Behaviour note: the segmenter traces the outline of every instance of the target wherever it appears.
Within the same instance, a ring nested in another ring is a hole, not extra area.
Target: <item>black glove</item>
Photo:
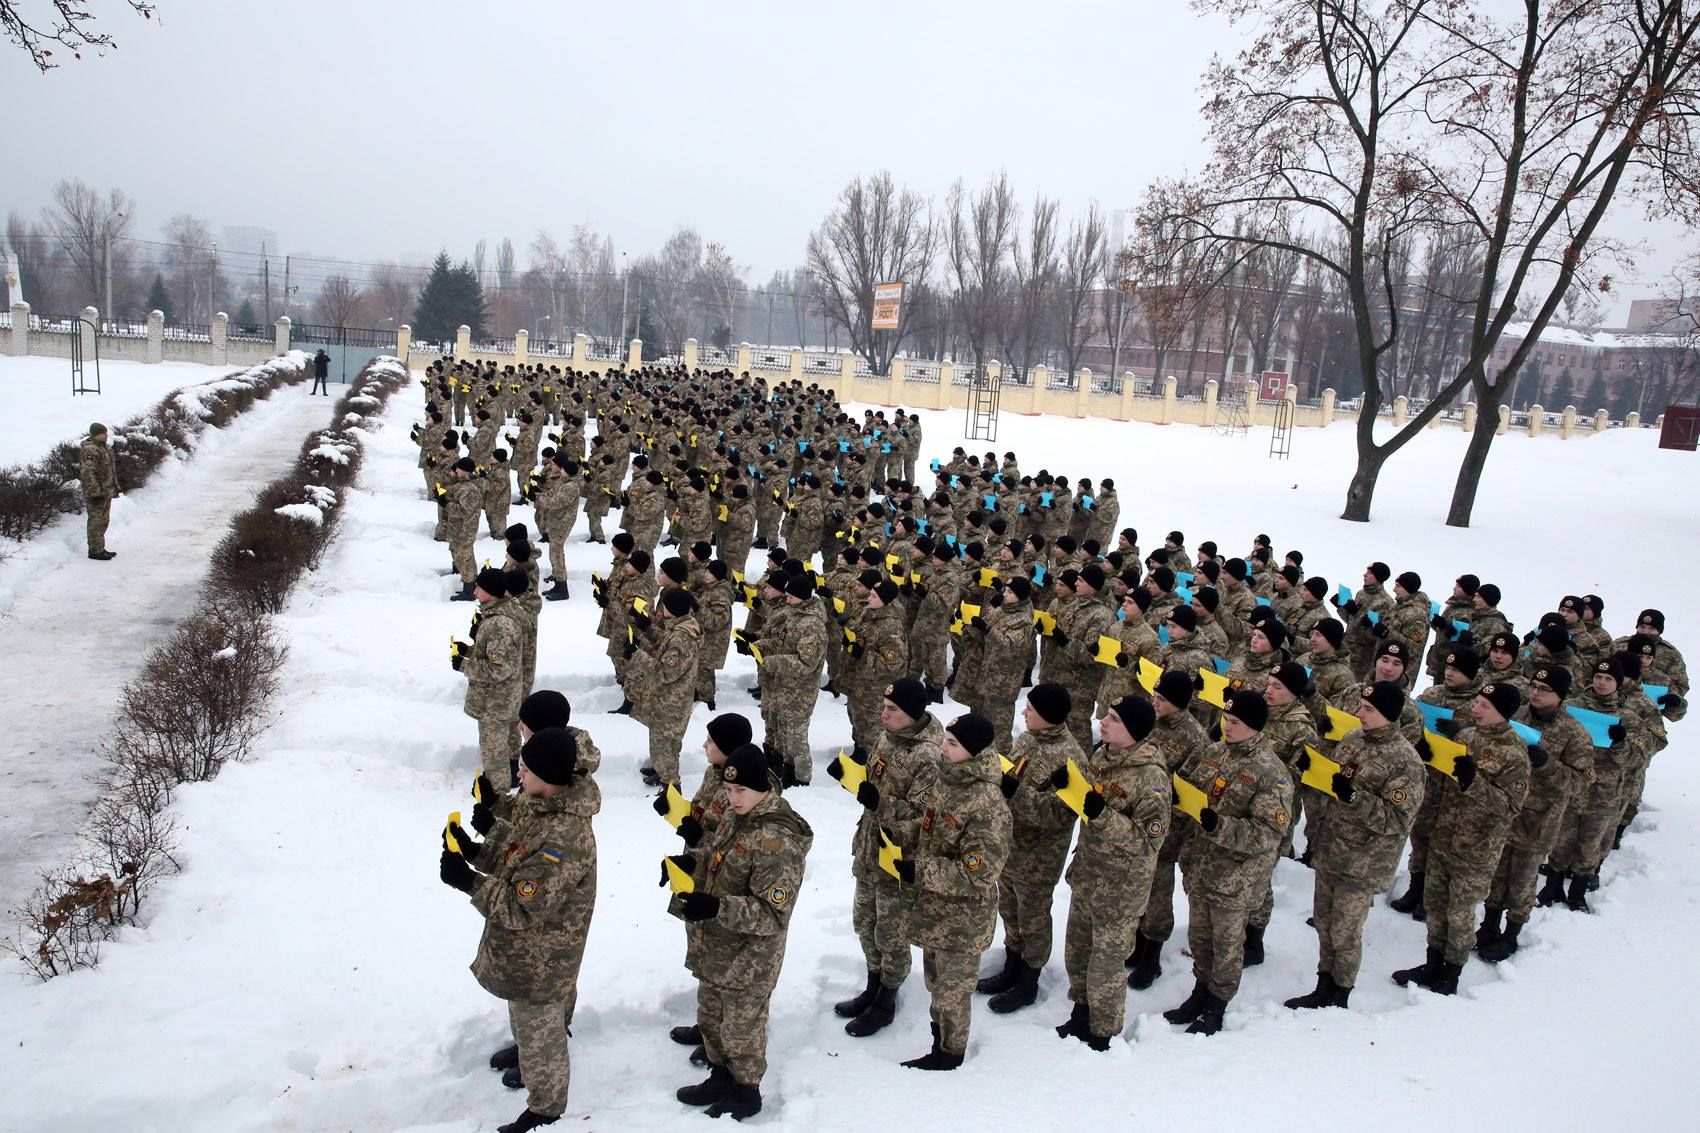
[[[667,860],[671,861],[688,875],[694,873],[696,863],[694,855],[687,853],[675,855],[669,855]],[[669,883],[669,873],[664,862],[660,868],[660,876],[659,887],[666,887]]]
[[[1209,739],[1214,742],[1222,740],[1220,719],[1212,723],[1206,734]]]
[[[1684,698],[1675,692],[1668,692],[1660,697],[1658,703],[1662,710],[1679,711],[1686,707]]]
[[[1431,620],[1431,627],[1439,633],[1444,635],[1450,639],[1451,634],[1451,629],[1449,620],[1440,614],[1436,614]]]
[[[821,599],[824,604],[831,605],[834,594],[832,588],[825,586],[817,588],[816,593]]]
[[[1340,772],[1336,772],[1331,778],[1331,787],[1336,798],[1341,802],[1350,803],[1355,795],[1355,790],[1350,779]]]
[[[462,670],[462,666],[466,656],[465,652],[457,652],[451,656],[451,665],[454,670],[458,672]]]
[[[474,830],[481,836],[487,836],[496,823],[496,819],[492,806],[487,802],[475,802],[472,812],[471,822]]]
[[[1451,718],[1438,719],[1433,730],[1450,739],[1455,738],[1464,728],[1463,722],[1455,716]]]
[[[1311,761],[1309,753],[1301,750],[1295,760],[1293,765],[1295,770],[1302,774],[1309,768]]]
[[[704,834],[703,828],[698,820],[693,816],[686,816],[677,827],[677,832],[688,847],[696,847],[700,842]]]
[[[1539,743],[1528,745],[1527,749],[1532,769],[1538,769],[1545,766],[1549,759],[1548,753]]]
[[[1419,737],[1416,747],[1416,752],[1421,760],[1426,763],[1433,763],[1435,754],[1426,735]]]
[[[634,610],[629,613],[630,624],[637,629],[641,630],[646,629],[651,625],[651,619],[647,614],[640,611]]]
[[[447,826],[448,835],[453,838],[461,848],[460,855],[469,861],[478,856],[482,848],[482,844],[471,837],[458,823],[450,822]]]
[[[471,639],[475,642],[482,619],[482,613],[474,615],[470,623],[468,632]]]
[[[670,809],[670,805],[666,788],[664,787],[652,801],[652,809],[659,815],[665,817]]]
[[[848,758],[854,763],[861,766],[866,766],[868,756],[865,751],[859,752],[853,749]]]
[[[1057,768],[1049,777],[1049,782],[1052,788],[1058,790],[1064,789],[1068,785],[1069,779],[1068,769],[1066,763]]]
[[[1131,665],[1133,659],[1131,654],[1124,650],[1117,654],[1114,662],[1117,667],[1125,669]]]
[[[827,772],[833,779],[841,781],[843,777],[843,772],[841,764],[838,759],[834,759],[828,764]]]
[[[1476,777],[1477,769],[1473,757],[1466,755],[1461,755],[1455,760],[1454,769],[1454,774],[1461,790],[1467,791]]]
[[[858,788],[856,795],[857,801],[868,810],[877,810],[880,800],[880,792],[870,781],[864,781]]]
[[[1614,743],[1618,743],[1623,742],[1626,738],[1627,733],[1621,723],[1614,723],[1608,727],[1607,732],[1608,738]]]
[[[1213,832],[1219,824],[1219,818],[1215,810],[1207,806],[1200,811],[1199,822],[1205,832]]]
[[[1192,685],[1195,692],[1204,690],[1205,684],[1203,677],[1201,673],[1195,673],[1192,678]]]
[[[1378,638],[1385,638],[1390,630],[1386,619],[1374,624],[1371,628],[1372,634]]]
[[[720,904],[719,898],[709,894],[693,892],[682,895],[682,911],[686,920],[699,921],[712,919],[717,915]]]
[[[915,883],[915,862],[901,858],[894,862],[894,867],[902,884],[912,885]]]
[[[1107,803],[1104,796],[1096,790],[1091,790],[1085,796],[1082,809],[1084,817],[1089,820],[1095,820],[1105,811]]]
[[[446,884],[464,893],[470,894],[476,886],[478,879],[476,873],[463,857],[444,848],[441,853],[440,864],[440,879]]]
[[[1344,605],[1340,607],[1348,616],[1354,616],[1358,614],[1361,608],[1358,602],[1354,599],[1350,599]]]
[[[1453,644],[1461,648],[1466,647],[1474,648],[1474,640],[1473,633],[1467,629],[1458,633],[1453,639]]]
[[[737,653],[746,656],[752,656],[749,644],[742,638],[734,638],[734,647]]]
[[[912,583],[910,587],[918,599],[924,598],[927,593],[927,589],[924,583]]]
[[[860,641],[850,642],[846,647],[846,653],[853,659],[861,659],[865,652],[865,648]]]
[[[1060,627],[1053,630],[1051,637],[1056,646],[1060,648],[1064,648],[1069,644],[1070,640]]]
[[[636,644],[632,642],[627,642],[624,646],[622,652],[623,658],[628,660],[636,654],[637,648]]]
[[[982,634],[989,632],[989,625],[986,621],[983,616],[977,615],[968,623],[971,628]]]
[[[1533,642],[1536,636],[1536,631],[1530,630],[1525,633],[1521,640],[1523,645],[1528,645]]]
[[[1012,798],[1018,788],[1020,781],[1016,776],[1005,772],[1000,778],[1000,790],[1006,799]]]

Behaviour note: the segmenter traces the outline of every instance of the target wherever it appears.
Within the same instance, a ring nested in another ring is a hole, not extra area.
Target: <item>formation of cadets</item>
[[[649,731],[643,774],[681,843],[660,869],[698,987],[696,1019],[670,1032],[709,1077],[677,1091],[681,1103],[744,1119],[761,1110],[768,1011],[813,832],[781,792],[816,781],[807,729],[826,692],[844,702],[854,742],[824,769],[862,808],[849,853],[866,985],[833,1008],[856,1038],[890,1026],[917,945],[931,1006],[932,1048],[903,1066],[945,1072],[963,1063],[974,995],[1002,1014],[1034,1005],[1052,948],[1055,887],[1071,889],[1063,958],[1070,1012],[1056,1033],[1102,1051],[1123,1031],[1128,989],[1148,989],[1161,973],[1181,881],[1194,988],[1164,1019],[1203,1036],[1218,1031],[1246,966],[1262,963],[1277,859],[1291,856],[1315,870],[1316,987],[1285,1002],[1293,1010],[1349,1006],[1370,905],[1393,885],[1408,843],[1408,885],[1392,907],[1427,923],[1428,953],[1394,981],[1452,995],[1471,952],[1494,964],[1512,955],[1537,905],[1585,912],[1602,866],[1635,816],[1649,765],[1686,709],[1687,669],[1656,608],[1614,637],[1597,595],[1566,595],[1521,636],[1502,612],[1499,586],[1464,573],[1435,601],[1416,573],[1370,562],[1354,585],[1333,586],[1259,534],[1241,555],[1173,531],[1144,553],[1110,482],[1021,469],[1015,453],[953,454],[919,469],[922,423],[902,410],[849,415],[822,389],[677,368],[597,374],[441,361],[426,375],[427,419],[413,432],[462,598],[478,603],[468,636],[451,644],[481,748],[471,829],[445,828],[441,878],[466,893],[488,922],[472,971],[509,1006],[514,1042],[490,1061],[529,1102],[509,1131],[551,1124],[564,1112],[577,973],[594,904],[598,750],[558,691],[532,691],[541,602],[569,598],[563,549],[583,512],[589,540],[610,545],[610,565],[591,577],[601,636],[631,715]],[[714,710],[729,647],[755,660],[761,721]],[[680,786],[682,736],[697,701],[710,711],[702,780],[688,799]],[[471,550],[481,525],[508,545],[504,564],[477,569]],[[508,518],[515,494],[533,507],[537,532]],[[935,711],[947,694],[970,710],[946,723]],[[1004,949],[980,974],[1000,920]]]

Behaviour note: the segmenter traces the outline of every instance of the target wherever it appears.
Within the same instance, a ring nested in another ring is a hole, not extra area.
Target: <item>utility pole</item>
[[[114,225],[124,219],[124,214],[118,213],[107,221],[104,234],[103,250],[104,270],[104,306],[101,312],[109,322],[112,318],[112,287],[111,246]]]
[[[622,252],[622,274],[623,278],[622,295],[622,308],[619,337],[622,346],[629,346],[629,338],[626,333],[630,277],[629,265],[626,252]]]
[[[217,245],[216,241],[211,244],[211,254],[209,284],[209,304],[208,319],[209,325],[217,309],[216,298],[217,256]]]
[[[290,282],[290,256],[286,254],[283,284],[282,304],[283,308],[282,314],[287,317],[291,292]]]
[[[264,295],[265,325],[269,327],[273,322],[271,311],[271,293],[269,277],[269,257],[266,244],[262,241],[262,271],[264,283]]]

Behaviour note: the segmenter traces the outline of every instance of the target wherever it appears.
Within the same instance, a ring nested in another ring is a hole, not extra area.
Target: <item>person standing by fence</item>
[[[328,374],[330,363],[330,358],[327,352],[321,347],[316,353],[313,360],[314,381],[309,395],[323,393],[328,397]]]

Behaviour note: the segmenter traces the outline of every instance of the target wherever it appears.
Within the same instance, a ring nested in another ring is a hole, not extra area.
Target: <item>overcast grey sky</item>
[[[277,230],[284,250],[365,260],[426,259],[441,246],[468,257],[477,238],[512,237],[521,254],[539,227],[561,236],[587,222],[634,255],[655,249],[682,222],[725,244],[755,282],[801,261],[805,240],[849,178],[882,169],[939,201],[958,176],[972,184],[1005,167],[1024,200],[1037,191],[1060,197],[1068,214],[1095,198],[1111,209],[1132,206],[1149,179],[1203,164],[1197,81],[1211,53],[1238,44],[1227,27],[1195,15],[1182,0],[975,0],[963,3],[815,0],[621,3],[410,0],[159,0],[159,20],[145,24],[116,0],[92,0],[121,49],[39,76],[16,49],[0,54],[0,105],[9,108],[1,206],[36,216],[58,178],[79,177],[99,188],[122,187],[140,204],[134,235],[153,239],[169,214],[189,210],[219,225],[256,225]],[[1654,283],[1675,263],[1681,232],[1663,228],[1639,275]],[[1642,234],[1638,212],[1618,216],[1624,235]]]

